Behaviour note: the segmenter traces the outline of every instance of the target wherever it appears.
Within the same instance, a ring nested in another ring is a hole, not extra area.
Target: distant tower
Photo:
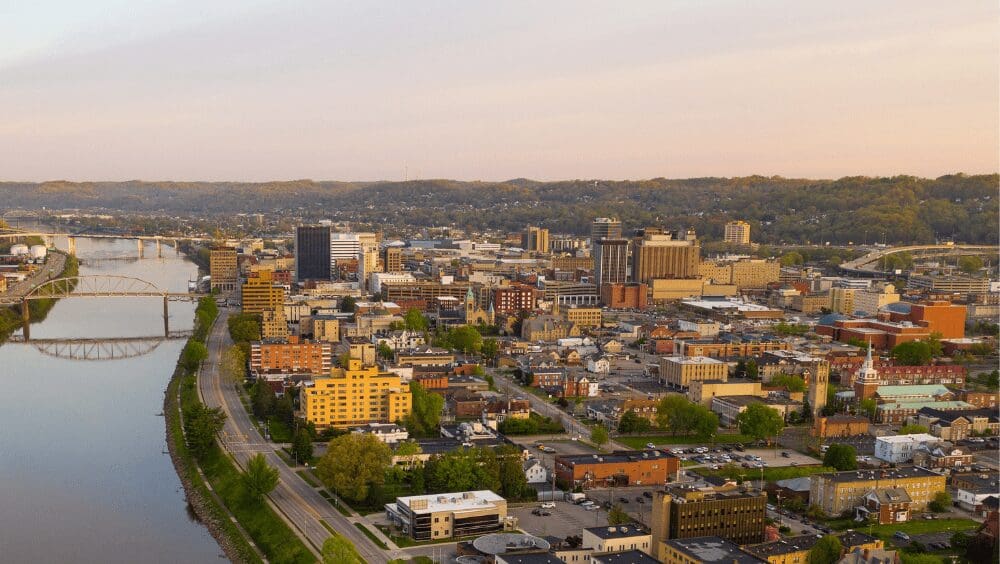
[[[857,402],[874,397],[880,384],[878,372],[875,368],[872,357],[872,346],[870,340],[866,358],[861,367],[854,382],[855,398]]]
[[[492,300],[489,304],[487,312],[488,317],[489,325],[495,325],[495,312]]]
[[[466,316],[465,318],[467,323],[471,323],[475,316],[475,305],[476,307],[475,296],[471,285],[468,289],[465,299],[465,312]]]

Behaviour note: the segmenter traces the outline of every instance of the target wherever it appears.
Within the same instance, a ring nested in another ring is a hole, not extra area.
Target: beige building
[[[261,312],[261,337],[263,340],[274,339],[282,339],[287,338],[289,334],[288,327],[283,314],[283,309],[277,310],[265,310]]]
[[[353,359],[360,359],[363,366],[372,366],[376,364],[376,346],[368,339],[360,337],[345,337],[344,340],[348,348],[349,357]]]
[[[791,304],[792,309],[804,313],[816,313],[825,308],[829,309],[831,304],[831,298],[829,293],[809,293],[796,295],[792,297]]]
[[[650,292],[651,300],[656,303],[682,300],[688,298],[698,298],[707,296],[714,297],[728,297],[737,295],[737,286],[730,284],[715,284],[708,280],[693,278],[686,279],[655,279],[651,281]]]
[[[830,289],[830,308],[833,312],[851,316],[855,310],[854,300],[857,290],[853,288],[845,288],[835,287]]]
[[[375,366],[363,366],[362,360],[353,358],[348,361],[348,368],[331,368],[329,377],[315,377],[311,387],[304,388],[302,395],[302,408],[307,421],[314,423],[319,430],[330,427],[343,428],[378,423],[393,423],[403,420],[411,411],[412,396],[408,385],[402,383],[399,374],[383,373]]]
[[[238,265],[237,252],[235,248],[225,247],[214,248],[210,252],[210,257],[209,272],[211,280],[211,290],[223,293],[231,293],[236,291],[238,283]]]
[[[739,288],[746,288],[755,289],[764,288],[769,284],[778,282],[780,273],[780,263],[774,260],[758,259],[743,259],[735,261],[725,261],[721,262],[707,261],[701,262],[699,266],[699,277],[710,280],[717,284],[732,284]]]
[[[727,243],[741,245],[750,245],[750,224],[741,220],[726,222],[724,234],[724,241]]]
[[[660,379],[661,383],[677,388],[687,389],[692,381],[701,380],[715,380],[728,381],[728,365],[718,360],[702,356],[670,356],[661,358],[660,365]]]
[[[242,304],[242,311],[245,313],[260,314],[264,311],[284,312],[285,294],[284,287],[273,283],[271,277],[271,271],[261,271],[257,277],[248,279],[242,286],[241,298]]]
[[[478,536],[503,530],[507,514],[507,503],[505,499],[489,490],[400,497],[393,503],[385,505],[386,516],[390,523],[400,528],[413,540],[424,541],[474,536]]]
[[[911,499],[911,509],[919,511],[924,510],[937,492],[945,491],[946,477],[923,468],[911,466],[892,469],[847,471],[825,474],[817,474],[810,477],[810,503],[818,506],[829,515],[838,515],[863,503],[864,496],[873,490],[889,488],[903,488]]]
[[[563,315],[567,321],[574,324],[580,329],[600,327],[602,322],[602,309],[599,307],[587,307],[571,306],[562,309]]]
[[[311,332],[314,341],[331,342],[338,342],[341,340],[339,319],[331,315],[315,315],[310,318],[311,328]]]
[[[529,252],[548,253],[550,249],[549,236],[549,229],[530,226],[529,225],[521,235],[521,248]]]
[[[700,258],[700,247],[692,230],[675,238],[672,234],[656,228],[645,228],[641,237],[637,237],[632,244],[632,282],[648,283],[655,278],[697,278]]]
[[[695,380],[690,382],[687,394],[688,399],[692,402],[710,408],[712,404],[712,399],[717,396],[747,396],[766,397],[767,393],[763,391],[761,381],[739,380]]]
[[[645,531],[632,524],[616,525],[584,528],[581,536],[582,540],[581,544],[583,548],[590,549],[596,553],[613,553],[637,550],[653,556],[654,552],[651,533]]]
[[[853,306],[855,311],[860,311],[867,315],[875,315],[881,307],[893,303],[900,302],[900,295],[897,293],[894,285],[889,283],[883,283],[869,289],[859,290],[855,292]]]

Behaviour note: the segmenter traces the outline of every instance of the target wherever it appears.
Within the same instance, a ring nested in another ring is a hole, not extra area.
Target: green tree
[[[361,564],[364,562],[359,555],[352,543],[342,536],[335,534],[327,539],[324,543],[321,551],[323,564]]]
[[[839,471],[854,470],[858,468],[857,459],[857,453],[855,447],[845,444],[831,444],[823,457],[823,465],[834,468]]]
[[[429,324],[427,319],[419,309],[415,308],[410,308],[406,313],[404,317],[403,324],[405,329],[410,331],[421,332],[427,331]]]
[[[417,437],[436,436],[442,409],[444,405],[444,398],[437,394],[429,392],[416,381],[410,383],[411,399],[411,413],[404,419],[404,424],[412,435]]]
[[[340,308],[341,312],[348,313],[353,313],[355,310],[357,301],[354,297],[350,296],[346,296],[341,299],[340,304]]]
[[[368,434],[349,433],[335,438],[329,443],[327,451],[317,465],[316,473],[325,485],[346,499],[357,502],[365,500],[371,487],[379,486],[383,483],[386,470],[391,463],[391,452],[388,446],[380,441],[374,435]]]
[[[481,350],[481,355],[488,360],[492,360],[496,358],[499,352],[499,345],[497,340],[493,338],[483,339]]]
[[[762,403],[752,403],[741,413],[737,417],[737,423],[742,434],[752,437],[758,440],[765,439],[770,443],[771,438],[777,436],[784,427],[784,422],[780,414],[775,410]]]
[[[931,501],[928,505],[929,509],[934,512],[944,512],[949,510],[952,503],[952,499],[949,492],[947,490],[943,490],[936,493]]]
[[[183,424],[187,447],[196,458],[202,458],[209,453],[213,446],[216,436],[222,429],[226,416],[220,408],[209,408],[198,402],[186,411]]]
[[[808,564],[834,564],[840,560],[843,547],[838,537],[831,535],[827,535],[815,543],[808,553]]]
[[[452,348],[467,353],[476,353],[481,350],[482,342],[482,338],[478,331],[472,326],[463,326],[452,329],[448,335],[448,341]]]
[[[794,251],[783,254],[779,260],[782,266],[792,266],[799,265],[803,264],[804,260],[803,256],[797,252]]]
[[[246,357],[242,349],[237,346],[230,346],[224,353],[222,357],[221,368],[222,372],[230,382],[243,382],[246,378]]]
[[[248,460],[246,471],[242,475],[242,481],[249,492],[252,498],[258,501],[273,490],[276,486],[279,480],[279,472],[277,469],[270,467],[267,463],[263,453],[259,453]]]
[[[909,424],[901,427],[898,434],[900,435],[915,434],[925,434],[929,432],[926,426],[915,424]]]
[[[280,422],[289,427],[294,426],[294,405],[291,393],[288,391],[279,398],[277,398],[274,405],[273,416]]]
[[[790,392],[804,392],[806,388],[805,382],[803,378],[799,376],[790,374],[780,373],[771,380],[769,384],[773,386],[786,388]]]
[[[291,452],[294,459],[302,463],[307,463],[312,459],[314,451],[313,447],[312,438],[308,430],[301,426],[294,434],[291,448]]]
[[[379,343],[377,350],[379,357],[386,360],[391,360],[394,356],[394,352],[390,346],[384,341]]]
[[[277,400],[275,393],[265,380],[258,378],[250,388],[250,396],[251,410],[257,418],[263,420],[268,418],[274,413]]]
[[[192,372],[199,368],[200,363],[206,359],[208,355],[208,351],[206,347],[203,343],[194,340],[190,340],[183,349],[181,357],[181,364],[186,371]]]
[[[536,498],[535,491],[528,484],[523,468],[520,448],[510,445],[504,445],[497,448],[495,453],[498,463],[498,477],[500,484],[499,494],[508,499]]]
[[[911,341],[897,345],[892,349],[891,354],[898,364],[908,366],[929,365],[933,356],[931,347],[927,342],[921,341]]]
[[[759,366],[756,359],[749,359],[746,363],[747,378],[755,380],[759,378]]]
[[[872,398],[868,398],[861,401],[858,408],[860,413],[862,413],[866,416],[873,421],[877,410],[877,405],[876,401]]]
[[[608,525],[612,526],[621,525],[629,523],[632,521],[631,517],[624,511],[620,505],[616,504],[608,511],[607,517]]]
[[[957,263],[960,270],[967,274],[972,274],[977,272],[984,267],[983,260],[977,256],[963,256],[959,258]]]
[[[629,410],[620,417],[618,425],[618,432],[624,434],[648,432],[651,428],[651,424],[648,419],[640,416],[633,410]]]
[[[609,435],[607,429],[602,425],[598,424],[593,426],[590,437],[591,442],[600,448],[609,441]]]
[[[259,316],[255,314],[241,313],[229,317],[227,321],[228,329],[231,337],[235,343],[247,343],[260,340],[261,336],[261,328]]]

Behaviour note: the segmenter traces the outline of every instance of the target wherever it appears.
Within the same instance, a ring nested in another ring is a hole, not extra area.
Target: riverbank
[[[194,377],[182,365],[180,358],[165,392],[163,408],[167,447],[172,463],[184,489],[186,498],[193,512],[217,542],[225,554],[233,563],[261,563],[265,561],[250,543],[206,481],[186,444],[183,430],[181,404],[182,387],[194,388]],[[208,324],[204,329],[197,327],[191,341],[203,342],[207,331],[217,314],[213,304],[210,312],[199,303],[199,310],[206,313],[196,314],[196,325]]]
[[[19,306],[11,306],[9,307],[0,307],[0,344],[8,340],[13,333],[23,325]],[[51,251],[50,260],[58,260],[54,257],[59,257],[62,262],[62,266],[57,274],[50,276],[46,276],[44,280],[38,280],[31,284],[28,289],[32,288],[46,281],[53,279],[77,276],[79,271],[79,264],[76,257],[57,251]],[[55,297],[50,299],[30,300],[29,306],[32,323],[43,321],[56,302]]]

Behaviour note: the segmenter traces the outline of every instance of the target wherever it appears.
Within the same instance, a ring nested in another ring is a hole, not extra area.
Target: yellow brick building
[[[602,322],[602,309],[599,307],[569,307],[563,310],[564,316],[566,320],[574,324],[581,329],[588,328],[600,327]]]
[[[364,425],[370,423],[392,423],[400,421],[410,413],[413,399],[408,386],[401,382],[400,376],[392,373],[383,373],[375,366],[364,367],[361,360],[351,358],[346,369],[338,367],[331,369],[329,377],[315,377],[313,386],[304,389],[302,404],[306,420],[312,422],[320,429],[331,427],[341,428]]]
[[[838,515],[861,504],[864,496],[873,490],[888,488],[903,488],[911,498],[910,509],[918,511],[924,510],[937,492],[945,491],[946,477],[916,466],[889,469],[849,471],[814,475],[810,477],[810,504],[818,505],[828,515]]]
[[[285,294],[284,288],[273,283],[270,271],[260,271],[257,277],[249,278],[242,286],[242,309],[244,313],[260,314],[265,311],[282,312],[284,308]]]

